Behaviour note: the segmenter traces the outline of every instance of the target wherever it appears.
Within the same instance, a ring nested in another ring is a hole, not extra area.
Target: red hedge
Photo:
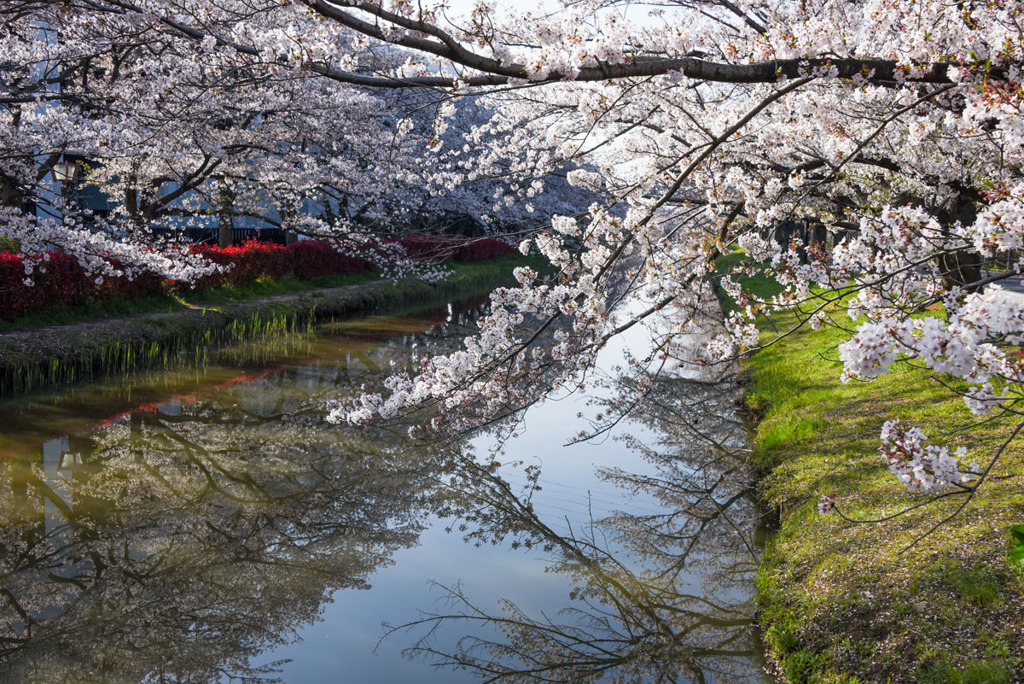
[[[139,296],[158,295],[176,285],[151,272],[138,273],[131,279],[125,276],[104,277],[98,285],[94,276],[89,277],[74,258],[62,252],[50,252],[43,256],[28,257],[33,266],[33,286],[25,285],[25,258],[0,250],[0,319],[11,320],[49,306],[67,307],[92,302],[110,302]],[[289,275],[302,279],[361,272],[371,267],[366,260],[340,253],[325,242],[304,239],[287,246],[251,240],[239,245],[223,248],[204,245],[193,247],[193,251],[218,264],[233,265],[228,271],[202,279],[195,287],[202,289],[225,284],[245,284],[263,277],[276,280]],[[443,237],[413,234],[400,240],[410,257],[419,261],[436,262],[452,257],[464,261],[480,261],[515,252],[505,241],[490,238],[473,241],[460,245]]]
[[[293,273],[297,278],[306,279],[337,274],[347,274],[356,273],[370,268],[370,264],[364,259],[343,254],[332,248],[326,243],[313,240],[303,240],[294,243],[287,248],[291,253],[293,261]]]
[[[115,277],[105,277],[102,283],[98,285],[92,283],[93,290],[91,300],[106,302],[144,296],[156,296],[164,294],[167,289],[167,281],[161,276],[150,271],[145,271],[140,273],[135,273],[131,279],[123,275]],[[110,261],[116,266],[120,265],[116,258]]]
[[[0,252],[0,317],[7,319],[12,319],[22,315],[31,309],[35,301],[41,301],[32,289],[23,284],[25,276],[23,259],[9,252]]]
[[[67,307],[92,302],[110,302],[133,297],[161,294],[174,284],[151,272],[138,273],[131,279],[125,276],[105,277],[97,284],[95,276],[89,277],[74,258],[62,252],[50,252],[43,256],[28,257],[33,267],[32,286],[25,285],[25,258],[3,250],[0,254],[0,319],[11,320],[49,306]],[[304,279],[331,275],[356,273],[370,268],[366,261],[339,253],[324,242],[312,241],[299,241],[287,247],[254,241],[226,248],[199,246],[192,249],[215,263],[234,266],[226,272],[202,279],[196,286],[202,289],[224,284],[243,284],[264,277],[276,280],[289,275]]]
[[[39,256],[30,257],[28,261],[32,266],[31,276],[25,273],[25,258],[5,251],[0,253],[0,318],[9,320],[51,306],[64,308],[93,301],[105,302],[137,296],[161,294],[164,289],[164,279],[154,273],[144,272],[131,279],[123,275],[115,277],[104,276],[98,284],[95,276],[89,277],[82,266],[72,257],[62,252],[51,251]],[[25,284],[25,279],[31,279],[32,285]],[[116,266],[118,261],[113,258],[112,263]]]
[[[403,237],[398,241],[405,249],[409,257],[416,261],[425,262],[438,262],[453,258],[460,261],[478,261],[491,259],[513,253],[515,249],[503,240],[492,238],[477,239],[461,243],[440,236],[416,234]]]
[[[205,245],[194,247],[193,252],[201,255],[212,262],[223,265],[234,265],[226,272],[205,278],[197,286],[204,288],[226,283],[239,284],[251,282],[263,277],[276,280],[293,272],[291,252],[285,247],[275,244],[250,240],[241,244],[222,248]]]
[[[492,238],[485,238],[466,243],[459,248],[455,255],[455,259],[462,261],[476,261],[487,260],[510,254],[516,251],[513,247],[503,240]]]
[[[422,262],[440,262],[449,259],[455,250],[455,246],[453,242],[441,236],[414,234],[403,237],[397,241],[405,248],[407,254],[412,260]]]
[[[286,247],[272,243],[250,240],[238,245],[222,248],[204,245],[194,247],[192,251],[218,264],[234,266],[227,271],[202,279],[197,286],[203,288],[224,284],[244,284],[263,278],[278,280],[289,275],[304,279],[324,276],[356,273],[368,269],[370,265],[364,260],[342,254],[324,242],[309,240],[298,241]]]

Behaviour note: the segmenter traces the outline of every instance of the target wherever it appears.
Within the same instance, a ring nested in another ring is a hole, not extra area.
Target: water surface
[[[630,382],[614,370],[624,349],[608,349],[602,356],[603,379],[588,390],[534,406],[501,455],[491,456],[492,432],[445,445],[409,442],[406,424],[349,429],[324,423],[326,400],[351,396],[389,371],[410,367],[417,355],[452,348],[479,312],[449,309],[400,318],[377,317],[323,326],[315,333],[220,351],[204,367],[146,374],[0,404],[0,596],[0,681],[237,681],[263,678],[288,682],[630,681],[765,682],[750,601],[756,559],[756,515],[743,456],[743,430],[733,415],[735,384],[701,377],[663,379],[627,420],[609,426],[600,439],[570,446],[582,413],[600,425],[615,383]],[[629,346],[650,344],[638,328]]]

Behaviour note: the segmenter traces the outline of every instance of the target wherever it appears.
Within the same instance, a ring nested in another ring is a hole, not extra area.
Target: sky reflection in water
[[[656,450],[645,455],[609,434],[599,442],[564,447],[579,428],[576,414],[599,411],[577,395],[533,407],[519,436],[506,445],[506,458],[542,465],[541,488],[515,516],[486,516],[469,530],[492,527],[499,544],[469,545],[436,518],[436,466],[444,460],[445,477],[462,466],[429,450],[410,451],[397,431],[341,431],[322,425],[322,400],[335,395],[337,383],[356,387],[374,371],[407,364],[407,348],[449,344],[463,333],[454,323],[421,334],[437,317],[341,326],[279,354],[271,374],[252,367],[246,382],[231,382],[240,364],[210,367],[195,379],[157,373],[131,390],[138,399],[186,395],[119,417],[93,430],[97,405],[134,405],[123,387],[84,388],[58,402],[42,399],[0,407],[5,452],[26,454],[5,468],[2,485],[11,493],[4,530],[3,585],[14,597],[3,604],[7,636],[0,673],[38,682],[55,675],[74,681],[135,681],[148,677],[221,681],[279,661],[276,676],[288,682],[478,681],[475,671],[434,670],[429,663],[453,661],[479,668],[552,667],[565,680],[600,674],[573,665],[572,656],[594,654],[535,636],[556,626],[577,641],[590,636],[613,656],[600,666],[641,681],[759,681],[762,677],[748,605],[754,511],[744,491],[744,468],[715,462],[714,473],[735,469],[735,482],[717,485],[713,498],[694,493],[693,484],[719,481],[696,466],[706,445],[662,439],[667,419],[654,407],[615,429]],[[462,494],[450,495],[446,505],[474,510],[466,497],[482,492],[512,509],[527,480],[522,469],[502,469],[510,489],[461,470]],[[728,520],[709,520],[693,537],[688,523],[664,517],[684,494],[694,500],[696,518],[727,501]],[[500,598],[515,603],[513,641],[487,650],[481,642],[498,636],[485,617],[501,616]],[[667,643],[642,652],[616,638],[617,629],[644,633],[648,616]],[[660,401],[677,411],[708,388],[672,381]],[[729,431],[732,391],[714,389],[712,429]],[[429,612],[450,617],[394,633],[377,647],[383,624],[402,625]],[[401,657],[431,626],[436,630],[424,660]],[[74,437],[51,439],[40,454],[38,438],[61,427],[73,426]],[[583,612],[559,616],[573,587],[591,601],[571,603]],[[602,585],[642,581],[657,589],[607,591]],[[595,529],[589,525],[618,511],[630,514]],[[458,640],[474,634],[478,650],[460,651]],[[620,348],[603,355],[606,370],[622,359]],[[629,467],[630,473],[598,474],[594,467]],[[637,604],[601,614],[609,600]],[[485,452],[490,437],[481,434],[471,446]],[[534,545],[512,550],[510,538]],[[550,652],[522,656],[531,647]],[[696,606],[713,616],[709,626]],[[708,610],[704,598],[723,604]]]

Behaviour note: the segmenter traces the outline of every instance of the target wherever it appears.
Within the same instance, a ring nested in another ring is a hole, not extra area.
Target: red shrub
[[[210,287],[227,283],[236,284],[248,283],[264,277],[276,280],[290,274],[293,270],[290,256],[285,247],[271,243],[250,240],[241,244],[222,248],[214,246],[202,245],[192,248],[194,252],[217,264],[232,266],[227,272],[204,278],[199,287]]]
[[[369,268],[369,263],[361,258],[349,256],[341,253],[324,242],[312,240],[302,240],[292,244],[286,248],[291,256],[295,277],[302,279],[307,279],[329,275],[348,274],[359,272]]]
[[[126,275],[102,278],[100,283],[95,282],[96,276],[88,276],[74,258],[62,252],[50,252],[43,256],[30,257],[33,267],[33,286],[25,285],[25,258],[6,251],[0,251],[0,318],[10,320],[53,305],[64,307],[90,302],[108,302],[135,297],[160,294],[174,285],[155,273],[144,271],[129,279]],[[193,247],[192,251],[215,263],[232,267],[224,273],[206,277],[196,287],[205,288],[228,283],[243,284],[264,277],[276,280],[289,275],[304,279],[358,272],[372,268],[367,260],[343,254],[327,243],[313,240],[301,240],[287,247],[251,240],[240,245],[225,248],[203,245]],[[415,235],[400,240],[410,257],[420,261],[434,262],[448,259],[456,249],[453,242],[441,236]],[[513,248],[501,240],[484,239],[467,243],[457,250],[456,257],[464,261],[475,261],[492,258],[513,252]],[[116,267],[120,264],[114,259],[110,262]]]
[[[284,246],[267,242],[262,242],[252,239],[238,245],[223,249],[230,255],[232,261],[235,265],[230,276],[233,282],[250,282],[262,277],[277,280],[292,273],[294,269],[291,259],[291,255]]]
[[[6,251],[2,251],[0,255],[0,318],[10,320],[25,314],[31,309],[34,302],[32,289],[24,284],[25,275],[23,258]]]
[[[444,261],[450,258],[455,250],[453,242],[444,237],[432,235],[415,234],[403,237],[398,241],[405,249],[408,256],[415,261],[432,263]]]
[[[485,238],[466,243],[459,248],[455,255],[455,260],[466,261],[478,261],[491,259],[510,254],[516,251],[513,247],[503,240],[492,238]]]
[[[135,272],[131,278],[124,274],[112,277],[104,276],[102,281],[99,285],[93,284],[91,300],[101,302],[110,302],[137,297],[162,295],[165,291],[165,280],[162,276],[150,271]],[[120,261],[113,257],[109,262],[116,268],[120,268]]]
[[[1,252],[0,257],[0,318],[13,319],[49,306],[66,307],[85,302],[92,295],[94,288],[83,267],[73,258],[62,252],[48,252],[44,255],[29,257],[33,272],[30,277],[25,274],[25,258],[8,252]],[[31,278],[31,286],[25,283],[26,278]]]
[[[200,255],[205,259],[219,265],[227,265],[231,263],[229,255],[216,246],[204,245],[195,245],[190,248],[191,253]],[[198,289],[208,289],[228,282],[228,272],[209,275],[195,282],[194,287]]]
[[[228,283],[243,284],[264,277],[276,280],[289,275],[304,279],[324,276],[355,273],[369,268],[368,261],[342,254],[323,241],[301,240],[287,247],[252,240],[240,245],[223,248],[203,245],[194,247],[192,251],[219,265],[232,265],[228,272],[206,277],[198,285],[201,289]]]
[[[76,259],[65,253],[51,251],[40,257],[34,259],[36,262],[34,279],[38,297],[49,306],[68,307],[86,301],[91,293],[91,282],[87,276],[85,270]]]

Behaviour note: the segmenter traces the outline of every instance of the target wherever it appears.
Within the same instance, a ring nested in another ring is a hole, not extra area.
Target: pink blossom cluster
[[[741,287],[739,275],[719,279],[726,294],[739,306],[707,344],[707,360],[723,361],[760,344],[756,317],[789,310],[812,328],[831,323],[833,310],[859,319],[856,332],[839,349],[846,379],[873,379],[901,360],[920,360],[935,371],[966,380],[965,402],[976,413],[1008,406],[1020,393],[1022,366],[1013,349],[1024,331],[1021,307],[987,284],[1013,275],[1017,262],[1000,276],[989,276],[981,261],[1017,248],[1024,233],[1021,192],[1024,39],[1009,2],[970,7],[970,21],[944,2],[833,1],[805,5],[752,2],[659,7],[653,23],[617,15],[595,1],[543,15],[480,3],[465,23],[426,20],[439,55],[464,68],[459,89],[501,85],[488,95],[496,116],[472,130],[476,156],[458,158],[465,175],[504,173],[514,180],[515,192],[495,192],[496,207],[527,191],[525,181],[567,162],[580,165],[566,174],[571,185],[604,195],[585,218],[557,216],[519,247],[545,256],[558,275],[546,283],[531,271],[519,272],[520,288],[497,294],[494,313],[459,354],[427,362],[422,373],[399,385],[397,405],[373,394],[359,410],[360,420],[421,399],[442,402],[452,413],[488,406],[499,412],[543,396],[547,389],[580,377],[591,348],[671,305],[703,298],[715,258],[737,247],[782,289],[764,301]],[[686,313],[657,332],[665,353],[675,350],[691,329]],[[631,294],[650,304],[646,312],[625,314],[615,306]],[[397,27],[410,26],[368,6],[351,11]],[[820,228],[815,236],[772,234],[788,223]],[[771,77],[756,77],[753,69],[771,60]],[[385,37],[396,45],[416,48],[413,38]],[[555,374],[547,385],[536,379],[540,367]]]
[[[966,296],[945,320],[937,317],[909,318],[887,317],[861,324],[854,335],[839,346],[839,355],[844,364],[843,379],[871,379],[883,374],[899,359],[918,359],[937,372],[959,377],[974,385],[964,397],[971,412],[981,415],[993,409],[1003,398],[994,391],[995,386],[1003,388],[1007,394],[1024,380],[1024,363],[1013,345],[1019,345],[1024,337],[1024,302],[1007,296],[998,288],[990,288],[987,292]]]
[[[836,496],[834,493],[821,496],[815,510],[820,514],[825,515],[835,510]]]
[[[961,470],[960,462],[967,454],[967,447],[958,447],[951,456],[948,447],[939,447],[924,444],[928,439],[919,428],[904,426],[898,419],[884,423],[881,432],[881,454],[893,474],[911,491],[931,491],[959,485],[972,480],[979,467],[973,464],[969,471]]]

